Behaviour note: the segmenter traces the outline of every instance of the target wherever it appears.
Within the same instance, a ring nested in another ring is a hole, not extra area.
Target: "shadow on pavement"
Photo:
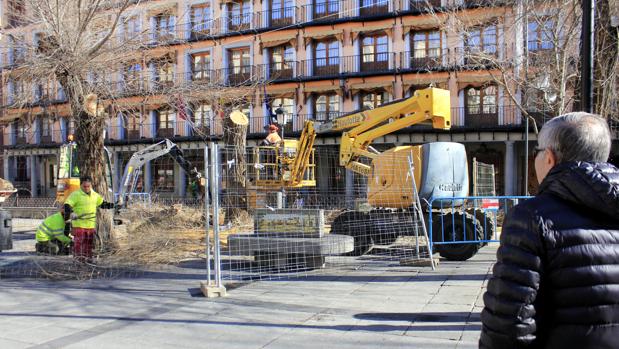
[[[145,322],[175,324],[188,324],[221,325],[247,327],[280,328],[311,329],[351,331],[389,332],[394,331],[461,331],[479,331],[479,326],[472,324],[418,326],[410,323],[399,325],[382,324],[354,325],[318,325],[256,322],[227,321],[187,319],[166,319],[158,318],[156,319],[144,317],[118,316],[74,315],[40,314],[32,313],[0,313],[1,317],[31,317],[55,319],[83,319],[106,320],[118,321],[131,323],[136,322]]]

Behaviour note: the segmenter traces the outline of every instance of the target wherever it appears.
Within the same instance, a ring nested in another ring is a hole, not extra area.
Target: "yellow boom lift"
[[[449,90],[429,88],[415,92],[414,96],[383,105],[374,109],[354,113],[320,124],[306,123],[301,137],[290,156],[281,156],[279,152],[272,166],[284,167],[284,171],[271,171],[274,175],[263,181],[254,181],[257,187],[269,188],[315,186],[313,154],[313,144],[316,133],[343,131],[340,144],[339,165],[368,178],[368,203],[373,209],[345,211],[333,221],[332,233],[351,235],[355,238],[355,249],[353,254],[360,255],[366,253],[373,245],[391,245],[398,236],[413,235],[417,220],[411,207],[415,204],[414,187],[410,174],[409,158],[411,158],[419,197],[426,202],[432,197],[438,198],[463,197],[468,195],[469,182],[466,152],[463,144],[451,142],[435,142],[412,146],[397,146],[381,153],[371,146],[373,140],[413,125],[427,123],[436,129],[450,130],[451,124]],[[444,222],[445,240],[450,239],[462,240],[466,231],[466,239],[480,238],[484,236],[482,224],[484,218],[481,212],[442,210],[424,205],[425,214],[432,211],[434,222]],[[453,260],[465,260],[476,254],[481,244],[457,244],[453,245],[438,245],[437,250],[443,257]],[[311,181],[305,182],[298,180],[303,173]],[[434,239],[442,239],[443,235],[436,233]],[[462,201],[456,201],[455,205],[463,205]],[[302,158],[294,155],[303,154]]]

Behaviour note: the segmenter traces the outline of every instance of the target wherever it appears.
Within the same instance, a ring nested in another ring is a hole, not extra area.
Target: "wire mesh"
[[[115,222],[109,234],[101,230],[94,236],[92,245],[88,249],[92,249],[92,256],[85,258],[74,258],[75,237],[73,235],[73,245],[65,246],[59,243],[37,242],[36,233],[44,219],[58,212],[54,198],[31,198],[11,197],[3,203],[2,210],[9,212],[15,217],[10,225],[13,245],[0,251],[0,278],[27,278],[65,280],[86,280],[97,278],[135,277],[153,269],[158,269],[188,259],[205,259],[205,245],[203,200],[199,197],[205,190],[197,188],[196,196],[189,199],[177,199],[187,192],[192,183],[170,157],[163,157],[149,164],[141,170],[150,176],[142,176],[138,188],[139,192],[130,193],[129,207],[113,218]],[[110,210],[100,210],[106,212],[98,218],[112,222]],[[122,167],[122,155],[118,166]]]
[[[496,191],[495,170],[493,164],[488,164],[478,161],[475,157],[473,160],[473,196],[496,196]]]
[[[369,177],[347,170],[339,164],[340,153],[338,147],[317,147],[313,164],[306,166],[304,175],[307,185],[290,186],[287,179],[293,176],[295,169],[288,160],[295,157],[295,150],[277,152],[273,149],[239,151],[232,148],[222,148],[219,176],[221,187],[219,194],[222,215],[221,222],[222,259],[223,277],[229,280],[257,280],[297,277],[329,272],[341,268],[361,268],[372,265],[390,266],[400,263],[405,265],[429,261],[430,257],[421,208],[415,199],[414,178],[409,156],[395,156],[384,163],[380,173],[373,173]]]

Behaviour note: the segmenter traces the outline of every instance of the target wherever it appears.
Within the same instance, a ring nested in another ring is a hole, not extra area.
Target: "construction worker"
[[[57,255],[61,254],[65,255],[69,254],[72,241],[65,227],[69,226],[65,224],[64,213],[64,208],[61,207],[58,212],[46,218],[37,229],[35,238],[36,238],[35,248],[37,252],[46,254]]]
[[[64,207],[64,216],[65,220],[71,219],[72,223],[73,247],[73,254],[75,259],[82,262],[92,261],[92,257],[94,248],[94,238],[96,231],[96,220],[97,208],[109,209],[114,208],[114,204],[105,202],[101,195],[95,192],[92,188],[92,179],[87,176],[80,177],[80,190],[76,190],[66,199]]]
[[[278,133],[279,128],[275,125],[271,124],[269,127],[269,133],[264,141],[265,145],[277,146],[282,140]]]

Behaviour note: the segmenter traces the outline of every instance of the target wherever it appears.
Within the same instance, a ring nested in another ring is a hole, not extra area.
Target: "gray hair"
[[[598,115],[582,112],[574,112],[558,116],[553,118],[543,126],[539,134],[538,141],[540,147],[551,149],[555,155],[557,163],[573,161],[598,162],[605,162],[608,160],[611,148],[611,137],[609,127],[607,121]]]

